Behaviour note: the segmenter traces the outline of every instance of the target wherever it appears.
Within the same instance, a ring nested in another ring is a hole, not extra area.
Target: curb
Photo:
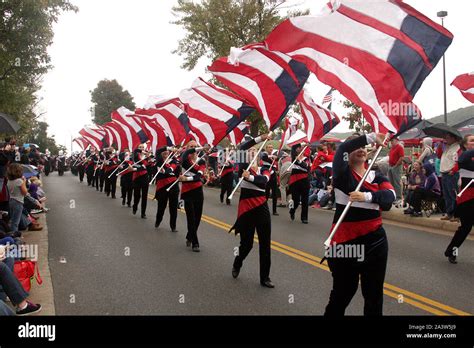
[[[27,231],[23,232],[24,240],[26,244],[38,245],[38,261],[39,273],[43,281],[42,285],[37,284],[35,279],[32,280],[31,285],[30,297],[29,298],[32,302],[41,304],[42,310],[37,314],[42,316],[49,315],[55,315],[54,295],[48,257],[49,253],[48,235],[48,231],[46,217],[46,213],[40,213],[38,221],[43,227],[43,231]]]
[[[382,218],[393,221],[405,223],[410,225],[426,227],[430,228],[439,229],[446,231],[455,232],[460,225],[458,222],[454,222],[444,221],[440,220],[439,216],[436,215],[429,218],[425,217],[413,217],[406,215],[401,211],[392,211],[382,212]]]

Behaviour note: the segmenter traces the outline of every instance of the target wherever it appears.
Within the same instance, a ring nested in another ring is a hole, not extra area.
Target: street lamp
[[[445,54],[443,54],[443,81],[444,101],[444,121],[447,125],[447,106],[446,77],[446,75]],[[437,13],[437,17],[441,18],[441,23],[444,28],[444,18],[447,17],[448,13],[447,11],[440,11]]]

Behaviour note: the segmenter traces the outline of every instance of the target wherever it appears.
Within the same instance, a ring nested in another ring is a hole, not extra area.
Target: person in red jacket
[[[388,177],[391,183],[395,190],[396,195],[396,199],[395,204],[401,200],[402,196],[401,175],[402,175],[403,159],[405,155],[403,146],[399,142],[398,138],[393,138],[391,141],[391,146],[389,154],[389,168]]]

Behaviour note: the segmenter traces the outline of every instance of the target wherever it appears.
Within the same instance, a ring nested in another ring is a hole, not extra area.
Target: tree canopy
[[[41,77],[52,68],[50,57],[47,50],[51,44],[54,36],[53,25],[58,19],[61,13],[67,11],[77,11],[78,9],[67,0],[50,0],[46,1],[24,0],[0,0],[0,111],[8,114],[18,121],[22,127],[17,137],[23,141],[37,124],[36,120],[39,116],[35,110],[37,103],[36,92],[41,88]]]
[[[115,80],[109,80],[105,79],[100,81],[95,89],[91,91],[91,100],[93,104],[91,110],[93,117],[93,121],[97,124],[101,125],[110,121],[111,121],[111,113],[120,107],[123,106],[131,110],[134,110],[136,106],[130,93],[126,90]]]

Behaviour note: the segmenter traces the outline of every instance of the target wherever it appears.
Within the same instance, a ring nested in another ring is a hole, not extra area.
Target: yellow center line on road
[[[472,314],[452,307],[396,286],[388,283],[384,283],[384,294],[395,299],[411,305],[432,314],[441,316],[452,315],[457,315],[468,316]],[[300,261],[329,272],[330,271],[325,260],[324,264],[320,264],[321,258],[278,242],[271,240],[271,247],[272,249]],[[224,230],[228,232],[232,226],[224,222],[209,216],[202,214],[202,220],[209,224]],[[258,243],[258,238],[255,236],[254,241]],[[149,195],[149,199],[153,199],[153,196]],[[180,212],[184,213],[184,211],[180,209]]]

